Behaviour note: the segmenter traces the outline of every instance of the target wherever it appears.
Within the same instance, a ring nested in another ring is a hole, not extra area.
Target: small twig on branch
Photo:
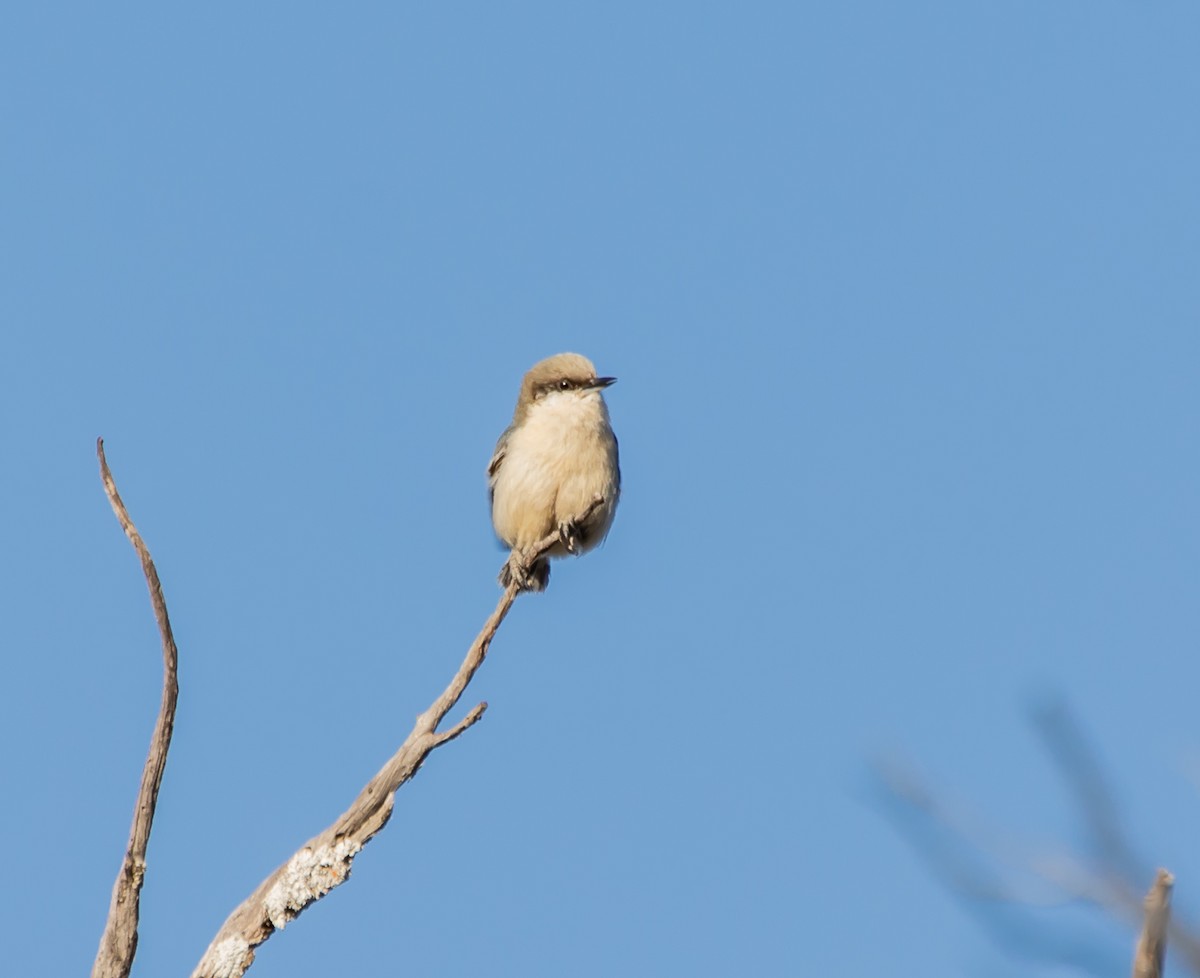
[[[480,719],[488,705],[480,702],[458,723],[442,733],[436,729],[459,699],[484,660],[494,637],[520,591],[515,581],[506,587],[497,605],[468,650],[466,657],[448,686],[426,711],[420,714],[404,743],[362,790],[348,809],[331,825],[304,845],[283,865],[274,870],[225,921],[192,974],[192,978],[240,978],[254,961],[255,949],[321,897],[348,878],[355,855],[387,824],[393,809],[395,791],[412,778],[432,751],[460,735]],[[520,556],[527,568],[561,541],[557,529]],[[598,496],[574,520],[582,524],[605,500]]]
[[[171,739],[178,694],[177,669],[178,655],[159,578],[154,563],[119,494],[105,457],[102,439],[97,439],[97,451],[104,488],[115,514],[141,561],[162,643],[164,674],[162,699],[137,797],[127,850],[113,889],[109,913],[92,971],[92,978],[127,978],[132,966],[138,939],[140,892],[144,881],[147,847]]]
[[[1159,869],[1155,880],[1145,898],[1145,911],[1143,927],[1136,949],[1132,974],[1133,978],[1161,978],[1167,938],[1167,931],[1170,914],[1170,899],[1174,881],[1172,874],[1164,869]]]

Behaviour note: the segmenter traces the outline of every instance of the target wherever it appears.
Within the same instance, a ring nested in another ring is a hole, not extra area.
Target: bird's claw
[[[515,583],[520,591],[526,589],[527,581],[527,572],[524,559],[517,551],[513,551],[509,558],[502,567],[499,574],[499,581],[502,586],[507,588],[510,584]]]
[[[497,579],[504,589],[515,583],[518,591],[540,592],[545,590],[549,577],[549,562],[544,558],[534,562],[532,566],[528,565],[525,554],[514,550],[501,569]]]
[[[573,555],[578,555],[581,538],[579,527],[574,521],[565,521],[559,524],[558,529],[559,536],[562,543],[567,552]]]

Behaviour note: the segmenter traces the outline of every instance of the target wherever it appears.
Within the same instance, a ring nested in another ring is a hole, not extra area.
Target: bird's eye
[[[567,379],[563,379],[558,382],[558,386],[559,390],[566,391],[571,388],[571,382]]]

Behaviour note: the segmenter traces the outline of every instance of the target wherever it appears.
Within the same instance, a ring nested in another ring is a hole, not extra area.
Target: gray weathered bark
[[[97,451],[104,488],[115,514],[141,561],[162,643],[164,674],[162,699],[137,797],[127,850],[113,889],[109,913],[92,971],[92,978],[128,978],[137,948],[140,898],[146,867],[146,852],[172,734],[178,693],[177,670],[178,654],[155,565],[118,492],[105,457],[102,438],[97,440]]]

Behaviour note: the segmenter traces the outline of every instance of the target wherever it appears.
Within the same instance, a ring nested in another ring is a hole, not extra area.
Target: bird
[[[511,424],[499,438],[487,472],[493,527],[498,539],[512,551],[498,578],[504,588],[515,582],[520,591],[544,592],[550,576],[549,556],[581,555],[603,542],[612,525],[620,494],[619,449],[602,392],[616,381],[616,377],[599,377],[590,359],[576,353],[561,353],[537,362],[523,377]],[[527,567],[524,551],[557,530],[560,539],[550,551]],[[603,500],[581,523],[575,521],[599,495]]]

